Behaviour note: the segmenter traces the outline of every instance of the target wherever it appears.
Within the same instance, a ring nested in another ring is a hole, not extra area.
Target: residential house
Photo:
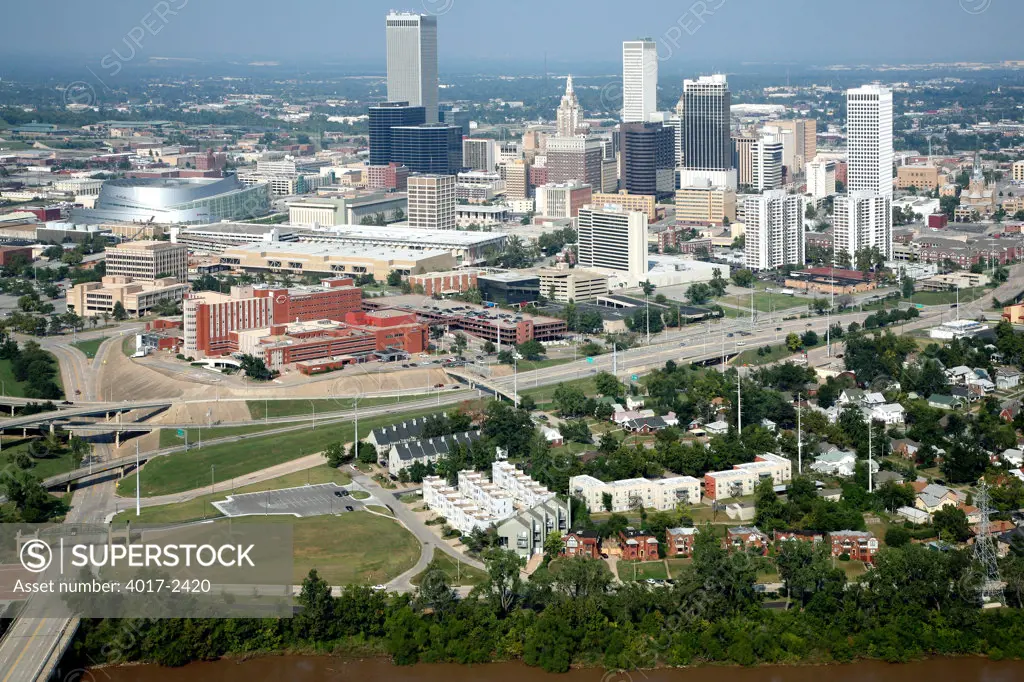
[[[1021,407],[1021,401],[1014,399],[1003,402],[1000,407],[1000,418],[1008,422],[1012,422],[1020,411]]]
[[[878,539],[869,531],[844,530],[830,533],[830,538],[832,545],[832,556],[839,557],[846,555],[852,560],[872,564],[879,547]]]
[[[1018,449],[1007,449],[1002,452],[1000,456],[1006,463],[1015,468],[1019,468],[1024,466],[1024,450]]]
[[[705,425],[704,429],[709,436],[725,435],[728,431],[729,426],[727,422],[719,420]]]
[[[596,531],[588,530],[576,530],[566,534],[562,539],[564,547],[560,555],[568,557],[576,557],[580,556],[593,559],[599,559],[601,554],[600,548],[601,542],[600,536]]]
[[[1024,528],[1016,527],[996,536],[997,551],[1000,556],[1006,556],[1014,545],[1019,547],[1024,546]]]
[[[694,540],[698,530],[696,527],[680,527],[666,529],[666,538],[667,548],[666,555],[669,557],[686,557],[692,555]]]
[[[910,460],[916,460],[917,453],[922,445],[910,439],[902,438],[904,439],[895,439],[891,441],[892,453]]]
[[[843,390],[836,401],[837,404],[842,405],[859,405],[862,403],[865,393],[862,389],[852,388],[848,388]]]
[[[811,470],[822,474],[835,476],[848,477],[853,475],[857,458],[855,452],[834,449],[815,457],[815,461],[810,466]]]
[[[912,523],[919,525],[928,525],[931,521],[931,517],[929,513],[916,507],[904,506],[897,509],[897,516],[903,518]]]
[[[946,506],[958,506],[960,502],[958,493],[950,488],[936,484],[931,484],[921,481],[916,481],[911,484],[917,493],[915,501],[915,507],[931,514]]]
[[[613,412],[612,421],[620,426],[624,426],[628,421],[654,417],[657,416],[653,409],[644,409],[640,410],[620,410]]]
[[[628,527],[623,531],[619,531],[619,542],[620,560],[627,561],[639,561],[656,560],[659,556],[657,539],[649,532]]]
[[[777,546],[784,542],[801,541],[816,544],[824,539],[824,535],[820,532],[814,531],[795,530],[785,531],[776,530],[774,533],[774,541]]]
[[[379,456],[386,456],[394,445],[407,442],[419,437],[422,432],[425,422],[425,418],[414,418],[400,423],[373,429],[365,441],[375,446]]]
[[[633,419],[631,419],[622,424],[622,428],[627,431],[634,433],[650,434],[668,428],[666,420],[659,416],[652,416]]]
[[[755,550],[763,554],[767,553],[769,545],[769,537],[756,527],[739,526],[728,528],[726,534],[726,545],[729,550]]]
[[[868,408],[872,408],[886,404],[885,396],[879,392],[865,392],[861,401],[861,405]]]
[[[398,476],[401,470],[409,468],[415,463],[426,465],[437,462],[440,457],[446,456],[457,444],[467,448],[480,438],[480,431],[471,431],[463,433],[449,435],[426,439],[420,439],[399,443],[390,449],[388,457],[388,472],[393,476]]]
[[[760,425],[767,430],[773,433],[777,432],[777,424],[773,421],[769,419],[765,418],[761,420]]]
[[[936,409],[953,410],[959,408],[962,404],[962,399],[950,395],[946,395],[934,394],[928,397],[928,406]]]
[[[645,399],[642,397],[626,396],[626,408],[629,410],[638,410],[644,407],[645,403]]]
[[[905,484],[905,477],[901,474],[894,471],[887,470],[883,471],[880,471],[872,477],[875,487],[878,487],[890,482],[900,485]]]
[[[539,428],[542,434],[551,446],[556,447],[563,445],[564,439],[559,430],[548,426],[543,425]]]
[[[995,385],[998,390],[1006,390],[1016,388],[1020,383],[1020,372],[1015,369],[1008,367],[1001,367],[995,370]]]
[[[887,425],[900,425],[904,424],[905,418],[905,410],[901,404],[897,403],[887,403],[872,407],[870,412],[871,420],[881,422]]]
[[[948,383],[952,386],[959,385],[966,386],[969,380],[976,378],[973,368],[961,365],[947,369],[945,373]]]

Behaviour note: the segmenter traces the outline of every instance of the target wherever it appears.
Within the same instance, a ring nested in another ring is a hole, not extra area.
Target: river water
[[[1018,682],[1024,680],[1024,661],[994,662],[979,658],[939,659],[896,665],[874,662],[862,662],[846,665],[737,668],[733,667],[711,667],[620,673],[594,669],[574,670],[564,675],[552,674],[517,663],[492,664],[483,666],[434,665],[396,666],[383,659],[349,661],[327,657],[282,656],[261,658],[243,662],[225,661],[192,664],[181,668],[164,668],[153,666],[134,666],[78,671],[64,678],[78,682],[317,682],[321,681],[368,682],[746,682],[913,682],[917,680],[935,680],[943,682]]]

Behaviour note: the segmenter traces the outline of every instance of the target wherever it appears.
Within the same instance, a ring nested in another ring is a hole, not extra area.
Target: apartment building
[[[570,478],[570,488],[574,495],[584,500],[590,512],[606,511],[605,495],[611,495],[611,512],[627,512],[642,506],[646,509],[653,509],[661,511],[674,510],[680,504],[694,504],[700,501],[700,481],[694,477],[684,476],[655,480],[640,478],[625,479],[609,482],[604,482],[587,474]]]
[[[792,464],[789,459],[770,453],[766,453],[756,457],[753,462],[736,465],[733,469],[706,473],[704,479],[704,495],[713,501],[734,497],[752,495],[758,483],[764,478],[770,478],[774,485],[781,485],[789,482],[792,477]]]
[[[832,556],[839,557],[846,555],[853,561],[860,561],[871,564],[879,548],[879,542],[872,532],[866,531],[843,530],[830,533],[829,535],[832,547],[831,552]]]
[[[649,223],[657,222],[656,201],[655,195],[649,194],[633,194],[624,189],[616,193],[595,192],[590,200],[595,207],[602,207],[606,205],[613,205],[620,206],[623,210],[641,212],[646,214]]]
[[[408,227],[423,229],[444,230],[456,229],[456,177],[452,175],[414,175],[409,177],[407,185],[408,191]]]
[[[647,247],[647,219],[645,214],[607,207],[603,210],[589,207],[580,209],[578,227],[578,263],[581,267],[620,273],[630,282],[640,282],[647,278],[648,270]]]
[[[188,266],[188,251],[185,245],[161,241],[141,241],[123,243],[107,249],[105,253],[106,275],[124,277],[140,281],[154,282],[158,279],[173,278],[178,282],[187,282]]]

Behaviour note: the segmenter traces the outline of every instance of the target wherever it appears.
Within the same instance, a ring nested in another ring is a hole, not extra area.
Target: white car
[[[378,591],[384,591],[387,589],[385,584],[379,584],[372,586],[371,590]]]

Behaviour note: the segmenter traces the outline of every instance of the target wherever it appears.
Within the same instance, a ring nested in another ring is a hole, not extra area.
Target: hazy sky
[[[389,8],[439,14],[440,71],[464,72],[484,63],[517,65],[524,69],[538,68],[545,53],[552,67],[589,65],[595,68],[620,62],[621,40],[649,35],[658,41],[665,71],[685,70],[687,64],[733,65],[745,62],[787,62],[809,64],[1021,59],[1020,30],[1024,23],[1024,0],[702,0],[644,0],[629,2],[606,0],[403,0],[296,0],[164,0],[3,0],[4,21],[0,22],[0,55],[30,54],[41,59],[70,55],[98,61],[116,49],[123,58],[134,49],[139,57],[245,58],[289,62],[317,60],[359,71],[384,69],[384,16]]]

